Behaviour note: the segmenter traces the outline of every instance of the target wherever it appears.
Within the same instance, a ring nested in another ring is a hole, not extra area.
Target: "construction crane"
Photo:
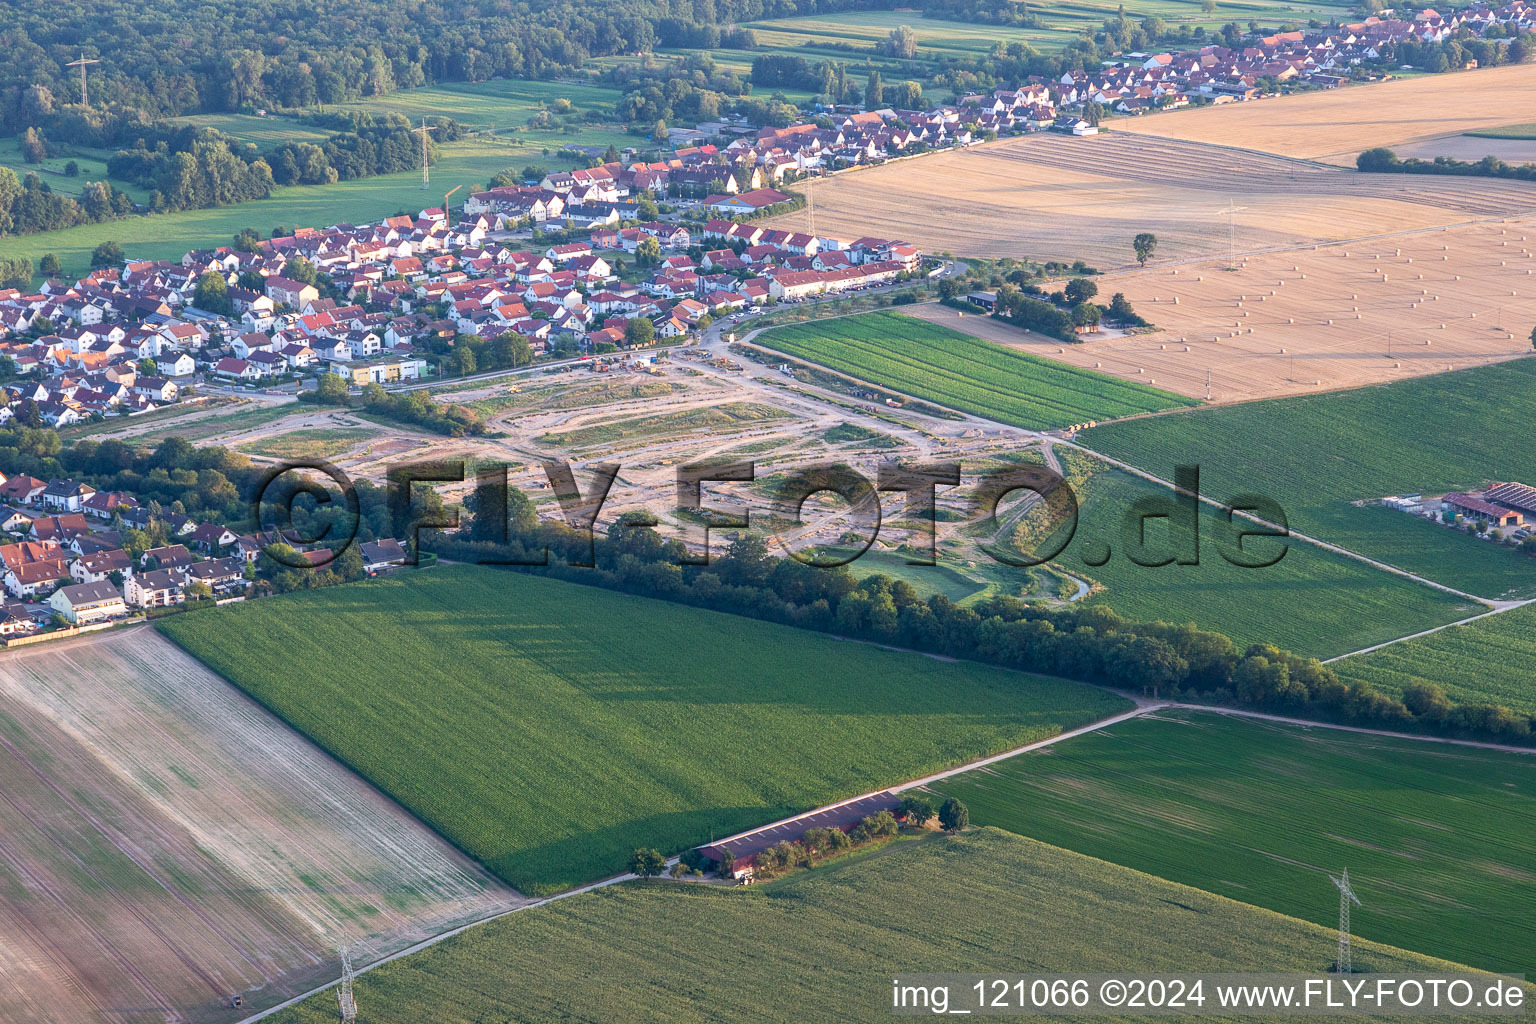
[[[1352,973],[1350,942],[1350,915],[1351,903],[1362,906],[1352,889],[1346,867],[1341,877],[1329,876],[1340,892],[1338,950],[1335,968],[1336,973],[1345,974]]]
[[[444,212],[444,222],[445,226],[451,227],[452,223],[451,210],[449,202],[450,197],[455,193],[461,190],[464,186],[460,185],[451,190],[445,194],[443,210]]]
[[[414,133],[420,134],[422,150],[422,187],[425,191],[429,187],[429,175],[428,171],[429,157],[429,143],[428,134],[436,129],[425,124],[425,120],[423,117],[421,127],[410,129]]]
[[[82,51],[80,59],[65,65],[67,67],[79,67],[80,73],[81,102],[82,106],[88,106],[87,79],[87,66],[101,63],[100,59],[87,59]]]

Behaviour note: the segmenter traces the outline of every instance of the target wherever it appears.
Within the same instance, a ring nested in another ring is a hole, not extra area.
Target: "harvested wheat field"
[[[1144,117],[1115,119],[1111,124],[1115,131],[1243,148],[1287,156],[1351,164],[1361,150],[1381,146],[1392,147],[1429,138],[1487,129],[1536,119],[1536,66],[1526,64],[1412,78],[1262,100],[1174,111]]]
[[[151,629],[146,627],[0,653],[0,1015],[0,1020],[42,1024],[111,1024],[226,1021],[243,1015],[230,1007],[235,993],[258,1009],[305,990],[338,971],[334,945],[363,939],[381,953],[521,901],[517,894],[502,886],[397,807]]]
[[[900,238],[932,250],[984,257],[1085,260],[1104,269],[1128,265],[1133,257],[1129,240],[1141,230],[1158,234],[1160,258],[1189,259],[1238,252],[1262,251],[1509,215],[1536,207],[1536,196],[1528,183],[1501,180],[1360,173],[1318,164],[1194,143],[1123,134],[1081,138],[1039,133],[838,175],[810,187],[818,231],[850,238],[866,235]],[[804,210],[772,220],[773,225],[809,228],[810,211]]]
[[[1536,321],[1536,219],[1421,232],[1365,243],[1351,243],[1111,275],[1098,281],[1101,298],[1121,291],[1158,331],[1068,345],[983,317],[961,316],[938,304],[909,307],[909,312],[1025,351],[1203,399],[1209,370],[1212,401],[1229,402],[1352,387],[1461,368],[1530,354],[1530,325]]]

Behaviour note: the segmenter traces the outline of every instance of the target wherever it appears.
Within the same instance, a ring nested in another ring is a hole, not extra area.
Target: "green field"
[[[1369,682],[1387,693],[1398,694],[1408,685],[1435,684],[1441,686],[1454,702],[1495,703],[1527,713],[1536,713],[1536,605],[1530,605],[1337,662],[1331,666],[1346,681]]]
[[[264,150],[276,148],[287,142],[302,142],[321,143],[330,137],[331,131],[302,124],[294,118],[279,116],[260,116],[252,114],[225,113],[184,116],[177,121],[215,130],[237,141],[253,143]]]
[[[431,189],[422,190],[419,170],[320,185],[277,187],[267,199],[229,206],[121,219],[39,234],[0,238],[0,256],[26,256],[37,262],[44,253],[57,253],[71,278],[88,273],[91,251],[104,240],[119,241],[130,258],[178,259],[191,249],[227,244],[245,226],[269,235],[275,226],[321,226],[346,222],[361,223],[441,205],[444,192],[464,185],[455,202],[502,170],[536,164],[553,168],[571,165],[554,154],[566,145],[633,145],[636,140],[616,130],[534,131],[525,129],[514,134],[477,136],[442,146],[431,170]],[[97,172],[74,179],[46,175],[52,187],[66,192],[63,183],[103,177]],[[283,129],[277,120],[247,117],[241,123],[259,121],[280,135]],[[404,93],[382,99],[405,103],[414,94]],[[255,129],[231,124],[242,137]],[[295,123],[298,133],[312,131]],[[226,115],[213,122],[230,122]]]
[[[933,788],[966,802],[974,824],[992,825],[1326,926],[1336,925],[1338,895],[1325,874],[1347,868],[1362,904],[1352,915],[1353,934],[1482,968],[1527,973],[1536,961],[1536,918],[1529,913],[1531,887],[1536,877],[1536,756],[1373,737],[1322,728],[1299,728],[1203,712],[1173,711],[1121,724],[947,780]]]
[[[540,578],[467,566],[452,566],[162,619],[165,632],[524,892],[545,893],[618,871],[637,844],[674,850],[1018,744],[1122,710],[1127,702],[1106,692],[1059,680],[894,652],[762,622]]]
[[[587,1021],[686,1024],[791,1020],[889,1022],[891,971],[1046,972],[1320,970],[1332,960],[1333,931],[992,829],[888,847],[882,855],[817,869],[744,890],[662,882],[624,884],[514,914],[364,975],[355,986],[360,1018],[383,1024]],[[1403,950],[1357,941],[1354,955],[1379,970],[1422,972],[1448,966]],[[276,1024],[327,1024],[336,1018],[336,996],[328,991],[270,1019]]]
[[[1030,429],[1046,429],[1195,404],[1191,399],[1016,352],[950,329],[886,310],[849,317],[779,327],[754,337],[754,343],[923,400]]]
[[[1524,122],[1505,126],[1498,128],[1479,131],[1470,131],[1463,134],[1471,137],[1497,139],[1526,140],[1536,139],[1536,122]]]
[[[1291,542],[1276,565],[1251,569],[1232,564],[1221,553],[1232,549],[1232,527],[1217,509],[1203,505],[1200,519],[1198,565],[1141,565],[1131,559],[1123,530],[1139,500],[1172,496],[1168,489],[1116,469],[1102,468],[1074,487],[1081,507],[1072,541],[1054,561],[1067,571],[1103,585],[1088,600],[1108,605],[1124,616],[1141,621],[1193,622],[1231,637],[1241,645],[1268,641],[1307,657],[1332,657],[1476,614],[1486,607],[1304,542]],[[1142,561],[1160,561],[1177,551],[1167,519],[1146,521],[1146,550],[1138,554]],[[1255,538],[1244,541],[1244,552],[1277,553],[1279,541]],[[1096,567],[1087,560],[1101,555],[1106,544],[1111,558]],[[1049,552],[1045,544],[1028,544],[1030,550]],[[1026,530],[1044,512],[1032,512]]]
[[[416,120],[423,116],[446,116],[477,130],[493,129],[499,133],[512,128],[522,128],[536,111],[559,99],[567,99],[581,112],[597,112],[608,118],[621,95],[620,90],[587,81],[498,80],[494,81],[450,83],[390,93],[341,105],[338,109],[361,109],[376,113],[399,113]],[[628,145],[637,141],[630,136]]]
[[[1536,562],[1507,549],[1380,506],[1358,506],[1351,503],[1410,493],[1434,495],[1511,479],[1536,484],[1536,449],[1522,430],[1491,429],[1493,423],[1529,423],[1536,419],[1536,361],[1528,359],[1350,391],[1221,407],[1096,427],[1079,435],[1081,444],[1170,480],[1176,463],[1200,466],[1202,494],[1221,500],[1256,491],[1281,503],[1293,529],[1482,597],[1536,597]]]

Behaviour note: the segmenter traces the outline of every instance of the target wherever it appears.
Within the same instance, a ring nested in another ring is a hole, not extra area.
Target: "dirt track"
[[[153,631],[141,628],[0,653],[0,1016],[0,1020],[44,1024],[103,1024],[229,1020],[231,995],[245,992],[247,1007],[271,1004],[332,974],[336,943],[366,939],[381,953],[522,900],[395,806]]]

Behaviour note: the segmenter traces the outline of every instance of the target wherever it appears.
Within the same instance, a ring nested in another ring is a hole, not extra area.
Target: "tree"
[[[48,253],[43,256],[40,261],[39,268],[42,274],[47,277],[57,277],[62,271],[62,265],[58,256],[53,253]]]
[[[1154,254],[1158,243],[1156,235],[1150,232],[1141,232],[1134,237],[1132,243],[1136,258],[1139,264],[1144,267],[1147,262]]]
[[[1097,305],[1090,302],[1082,302],[1075,305],[1072,310],[1072,321],[1075,326],[1097,326],[1102,320],[1102,309]]]
[[[1536,349],[1536,328],[1533,328],[1530,338],[1532,345],[1533,349]]]
[[[659,215],[659,210],[655,201],[648,196],[642,195],[637,202],[637,212],[641,218],[647,221],[654,221]]]
[[[213,271],[207,271],[200,277],[193,296],[192,305],[212,313],[228,316],[233,314],[233,303],[228,294],[227,284],[222,275]]]
[[[80,169],[78,163],[73,160],[69,160],[65,165],[63,169],[63,173],[66,177],[73,178],[78,177],[80,173]]]
[[[642,878],[653,878],[667,870],[667,858],[662,857],[662,852],[647,846],[637,846],[630,858],[630,872]]]
[[[878,71],[871,71],[866,82],[864,106],[866,110],[874,110],[880,108],[883,104],[883,88],[881,76]]]
[[[954,797],[946,799],[940,807],[938,813],[940,824],[946,831],[955,832],[965,829],[969,824],[968,810],[964,804]]]
[[[662,251],[658,239],[653,236],[648,236],[639,243],[636,250],[636,262],[642,266],[654,266],[662,260]]]
[[[724,878],[730,878],[734,869],[735,856],[727,847],[720,847],[721,855],[717,863],[716,871],[719,877]]]
[[[1098,288],[1095,283],[1085,278],[1074,278],[1068,282],[1064,290],[1064,297],[1068,303],[1075,306],[1093,299],[1098,293]]]
[[[46,146],[35,128],[28,127],[23,134],[19,144],[21,153],[25,162],[31,164],[41,164],[47,155]]]
[[[93,269],[113,267],[122,263],[124,259],[124,253],[119,243],[115,241],[106,241],[96,246],[91,256],[91,265]]]
[[[317,272],[312,263],[303,257],[296,257],[284,264],[283,276],[291,280],[304,284],[315,285],[317,281]]]
[[[458,345],[455,349],[455,362],[458,373],[462,376],[470,375],[476,371],[476,361],[474,353],[468,345]]]
[[[934,809],[930,800],[923,796],[916,794],[908,794],[902,798],[896,809],[898,814],[914,826],[921,827],[934,816]]]
[[[904,59],[912,59],[915,55],[917,44],[916,32],[908,26],[902,25],[891,30],[885,41],[885,51],[888,55]]]
[[[1201,5],[1201,9],[1204,14],[1209,15],[1215,14],[1217,7],[1215,0],[1202,0]]]
[[[654,324],[648,317],[638,316],[629,320],[626,325],[625,332],[626,343],[631,347],[644,347],[650,345],[654,339]]]
[[[158,376],[158,366],[156,361],[152,358],[147,357],[138,361],[136,365],[136,371],[139,375],[147,377],[153,377]]]

